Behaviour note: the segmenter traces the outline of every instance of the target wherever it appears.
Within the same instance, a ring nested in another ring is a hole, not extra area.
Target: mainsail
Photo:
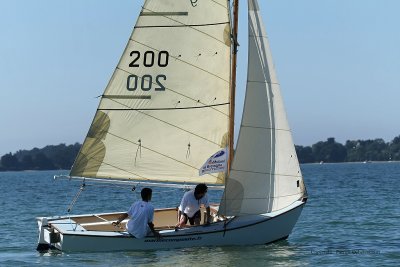
[[[237,215],[260,214],[282,209],[302,197],[304,190],[303,181],[284,107],[279,84],[277,79],[267,38],[258,5],[257,0],[249,0],[249,48],[247,88],[241,125],[235,156],[231,167],[229,176],[226,181],[226,186],[219,211],[223,215]]]
[[[229,5],[227,0],[208,0],[204,1],[182,0],[146,0],[125,50],[102,96],[98,109],[83,145],[70,172],[70,176],[182,182],[204,182],[210,184],[224,184],[224,173],[199,175],[199,169],[210,156],[228,145],[231,45]]]

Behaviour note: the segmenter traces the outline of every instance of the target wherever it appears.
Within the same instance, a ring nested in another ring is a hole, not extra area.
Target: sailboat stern
[[[61,247],[61,243],[62,237],[61,233],[54,228],[48,225],[48,218],[44,217],[38,217],[37,220],[39,231],[39,233],[37,251],[41,252],[42,251],[46,251],[50,249],[59,248]]]

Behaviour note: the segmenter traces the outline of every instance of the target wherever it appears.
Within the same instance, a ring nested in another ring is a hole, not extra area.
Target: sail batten
[[[230,23],[228,22],[214,22],[216,23],[200,24],[193,24],[183,25],[185,24],[177,25],[172,25],[168,26],[162,25],[144,26],[135,26],[135,29],[152,28],[165,28],[182,27],[199,27],[208,26],[223,25],[227,25]]]
[[[199,170],[210,156],[227,146],[229,133],[229,111],[231,43],[228,0],[210,1],[199,1],[195,6],[189,0],[146,0],[119,62],[101,98],[100,103],[87,136],[71,170],[70,176],[101,178],[180,182],[219,184],[224,184],[224,173],[210,174],[199,176]]]
[[[143,10],[145,10],[149,12],[149,13],[153,13],[155,15],[159,15],[164,18],[184,27],[187,27],[194,30],[199,32],[211,38],[212,38],[218,42],[224,43],[224,42],[220,40],[220,39],[209,34],[204,31],[202,31],[198,29],[196,29],[196,26],[190,26],[190,24],[187,24],[177,19],[172,18],[172,17],[167,15],[163,15],[159,12],[143,7]],[[207,26],[211,26],[220,24],[222,22],[216,22],[212,23],[208,23],[202,24],[199,25],[203,26],[206,24]],[[164,28],[172,27],[178,25],[163,25]],[[159,28],[160,25],[151,25],[151,26]],[[142,26],[138,25],[134,27],[136,28],[136,29],[141,27]]]
[[[188,12],[156,12],[152,11],[148,12],[143,12],[143,10],[140,14],[140,16],[188,16]]]
[[[141,97],[145,97],[144,99],[148,98],[145,94],[145,96],[141,95],[143,96],[130,97],[126,98],[127,97],[114,97],[112,98],[108,97],[104,97],[107,98],[111,101],[125,107],[125,110],[139,111],[137,112],[145,111],[170,110],[175,110],[190,109],[194,109],[209,108],[226,116],[230,116],[229,115],[217,109],[215,107],[229,105],[229,103],[221,103],[213,105],[207,105],[198,101],[194,102],[197,103],[204,105],[203,106],[183,107],[176,107],[178,106],[172,107],[167,107],[147,108],[134,108],[123,103],[117,101],[114,99],[141,99]],[[98,110],[114,110],[113,108],[98,108]],[[121,109],[116,108],[115,110],[121,110]],[[142,114],[147,114],[145,113],[141,112]]]
[[[229,103],[218,103],[220,104],[207,105],[199,106],[179,107],[169,108],[171,107],[161,108],[131,108],[127,107],[124,109],[97,109],[100,110],[119,111],[125,111],[129,110],[134,111],[140,111],[159,110],[175,110],[194,109],[209,108],[226,105],[229,105]],[[117,99],[135,99],[138,97],[133,97],[127,96],[129,97],[120,96],[122,97],[115,97],[116,100]],[[107,98],[114,98],[114,97],[104,96]],[[215,110],[219,112],[221,111]],[[225,115],[229,116],[226,114],[225,114]],[[147,96],[142,96],[145,97]]]

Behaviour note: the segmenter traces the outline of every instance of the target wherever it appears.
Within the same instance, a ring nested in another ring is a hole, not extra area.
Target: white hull
[[[291,232],[299,217],[305,202],[297,201],[290,206],[277,212],[260,215],[255,215],[238,217],[225,221],[217,222],[207,226],[200,226],[187,228],[176,231],[172,230],[166,230],[160,231],[163,237],[160,241],[152,237],[148,237],[141,239],[137,239],[131,236],[126,232],[100,231],[87,231],[78,224],[70,223],[75,217],[67,218],[38,218],[39,226],[39,244],[38,249],[51,247],[64,251],[109,251],[142,250],[155,250],[188,247],[215,246],[235,246],[265,244],[287,238]],[[53,239],[51,243],[51,235],[49,229],[46,222],[48,222],[54,230],[53,238],[56,236],[59,240]]]

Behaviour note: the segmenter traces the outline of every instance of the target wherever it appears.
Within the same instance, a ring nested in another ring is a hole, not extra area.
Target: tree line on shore
[[[400,136],[396,136],[391,142],[386,142],[382,139],[364,140],[347,140],[344,145],[335,141],[335,138],[329,138],[325,141],[321,141],[316,143],[311,146],[296,146],[296,150],[300,163],[316,163],[323,162],[327,163],[350,162],[379,161],[400,161]]]
[[[2,156],[0,160],[0,171],[8,171],[31,170],[47,170],[66,169],[70,169],[81,146],[78,142],[74,144],[70,145],[61,144],[57,145],[50,145],[40,149],[39,148],[35,148],[31,150],[20,150],[13,154],[12,153],[8,153]]]
[[[335,141],[335,138],[329,138],[325,141],[321,141],[316,143],[311,146],[296,146],[296,150],[300,163],[316,163],[323,162],[327,163],[350,162],[379,161],[400,161],[400,135],[389,142],[385,142],[383,139],[363,140],[348,140],[344,145]],[[2,156],[0,160],[0,171],[40,170],[70,169],[81,146],[82,145],[78,143],[70,145],[61,144],[57,145],[50,145],[40,149],[36,148],[29,150],[20,150],[15,153],[8,153]]]

